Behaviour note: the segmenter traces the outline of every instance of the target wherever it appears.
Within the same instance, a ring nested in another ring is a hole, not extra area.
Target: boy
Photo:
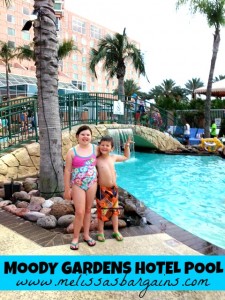
[[[97,158],[98,182],[96,197],[97,206],[98,224],[98,232],[97,237],[98,241],[103,242],[105,241],[104,232],[104,222],[108,221],[112,219],[113,228],[113,232],[112,237],[121,242],[123,238],[118,229],[118,217],[119,213],[118,204],[118,188],[116,184],[116,179],[115,162],[121,162],[129,159],[130,155],[130,148],[129,148],[131,141],[130,136],[125,144],[124,151],[124,155],[120,155],[110,154],[114,147],[113,138],[109,136],[104,136],[101,140],[99,144],[99,152],[100,154]]]

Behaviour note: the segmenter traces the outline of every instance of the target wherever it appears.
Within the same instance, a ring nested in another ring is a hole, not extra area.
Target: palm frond
[[[74,44],[74,40],[72,39],[68,39],[70,40],[65,40],[59,45],[58,52],[58,58],[61,60],[68,56],[74,51],[78,51],[80,52],[76,45]]]

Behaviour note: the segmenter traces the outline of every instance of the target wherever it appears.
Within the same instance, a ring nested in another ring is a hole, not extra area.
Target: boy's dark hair
[[[103,143],[105,141],[106,142],[110,142],[113,149],[114,145],[114,141],[112,137],[107,135],[107,136],[102,137],[99,143],[100,145],[102,141]]]
[[[82,131],[89,130],[92,136],[92,131],[90,127],[86,125],[83,125],[79,127],[76,133],[76,136],[78,136]]]

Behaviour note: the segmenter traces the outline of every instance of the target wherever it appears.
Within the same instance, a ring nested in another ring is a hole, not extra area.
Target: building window
[[[74,42],[77,42],[77,36],[73,34],[72,37]]]
[[[12,48],[15,48],[15,42],[13,41],[8,41],[8,46]]]
[[[78,66],[75,64],[73,64],[73,70],[77,71],[78,70]]]
[[[78,59],[77,55],[75,53],[72,57],[74,61],[77,61]]]
[[[78,78],[78,74],[73,74],[73,77],[76,81]]]
[[[15,23],[15,17],[13,15],[7,14],[7,21],[11,23]]]
[[[87,53],[86,48],[82,48],[82,54],[86,54]]]
[[[83,75],[82,77],[82,81],[85,82],[86,82],[86,76]]]
[[[15,29],[11,28],[8,27],[7,31],[8,35],[15,36]]]
[[[61,27],[60,18],[58,17],[56,17],[56,30],[59,31],[60,31]]]
[[[93,25],[91,25],[91,29],[90,34],[91,34],[91,38],[100,39],[102,37],[101,30],[101,29]]]
[[[29,9],[27,7],[23,7],[23,14],[28,15],[30,15]]]
[[[86,63],[86,57],[82,57],[82,63]]]
[[[73,79],[72,84],[75,85],[78,89],[83,90],[85,91],[87,87],[86,86],[86,82],[78,81],[74,80]]]
[[[94,86],[91,86],[91,90],[94,91]]]
[[[14,12],[15,8],[15,5],[10,5],[8,8],[8,10],[13,10]]]
[[[22,38],[25,40],[29,41],[30,39],[30,33],[26,31],[23,31],[22,34]]]
[[[86,39],[82,38],[81,43],[84,45],[88,44],[86,43]]]
[[[86,67],[84,65],[82,68],[82,72],[85,73],[86,73]]]
[[[76,19],[73,16],[72,23],[72,29],[73,31],[78,32],[82,34],[85,34],[86,32],[86,26],[85,22],[84,22],[80,20]]]
[[[92,39],[90,42],[90,47],[92,47],[93,49],[94,45],[94,41]]]
[[[57,11],[61,11],[62,9],[62,3],[54,3],[54,10]]]

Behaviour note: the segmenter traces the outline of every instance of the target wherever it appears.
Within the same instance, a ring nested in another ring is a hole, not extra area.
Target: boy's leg
[[[104,242],[105,241],[104,232],[104,221],[103,221],[100,219],[98,219],[98,229],[97,240],[101,242]]]
[[[113,237],[118,241],[122,241],[123,239],[123,237],[119,231],[118,226],[118,217],[117,215],[113,215],[112,217],[113,231],[112,237]]]
[[[112,217],[113,231],[113,232],[118,233],[119,232],[118,227],[118,216],[117,215],[113,215]]]

